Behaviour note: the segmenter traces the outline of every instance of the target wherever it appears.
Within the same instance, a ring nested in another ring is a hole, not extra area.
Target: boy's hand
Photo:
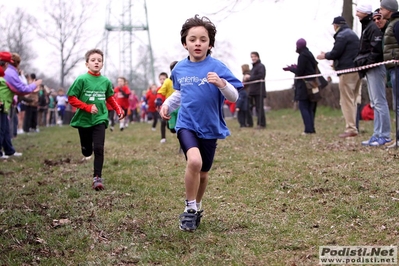
[[[162,105],[159,111],[160,116],[165,120],[169,120],[171,118],[168,111],[169,107],[166,105]]]
[[[89,113],[93,114],[97,114],[98,112],[98,110],[95,104],[93,104],[91,108],[91,112]]]
[[[224,88],[226,86],[226,82],[218,76],[218,74],[214,72],[208,72],[207,77],[208,82],[218,87],[219,88]]]
[[[118,114],[119,120],[121,120],[125,117],[125,113],[123,110],[122,113]]]

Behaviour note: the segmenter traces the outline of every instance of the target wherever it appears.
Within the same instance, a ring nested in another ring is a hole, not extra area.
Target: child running
[[[170,119],[170,113],[180,106],[176,126],[177,136],[187,161],[184,178],[186,196],[184,212],[179,217],[180,222],[179,228],[184,231],[193,231],[198,228],[202,214],[201,202],[208,182],[208,173],[212,166],[217,144],[217,139],[223,139],[230,135],[223,117],[223,104],[225,99],[235,103],[238,97],[238,89],[243,87],[241,81],[235,77],[225,64],[218,60],[211,57],[211,50],[215,45],[216,26],[207,18],[196,15],[184,23],[180,32],[182,44],[189,54],[188,58],[181,61],[173,68],[171,76],[175,90],[171,96],[166,99],[160,110],[160,115],[165,119]]]
[[[104,157],[104,151],[105,131],[108,125],[108,113],[106,103],[109,103],[116,112],[120,120],[124,118],[124,112],[115,100],[113,87],[111,81],[107,78],[102,76],[100,72],[103,66],[103,52],[98,49],[92,49],[85,54],[86,66],[88,69],[88,73],[79,76],[70,87],[68,91],[68,102],[74,107],[78,109],[70,122],[71,126],[77,128],[79,133],[82,153],[85,157],[90,157],[94,151],[94,168],[92,188],[98,191],[104,189],[102,176],[102,172]]]

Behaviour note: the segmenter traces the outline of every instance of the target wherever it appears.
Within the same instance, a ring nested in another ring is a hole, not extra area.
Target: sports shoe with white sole
[[[203,210],[199,211],[195,211],[194,209],[190,209],[183,213],[179,216],[179,222],[180,220],[179,226],[180,230],[184,231],[188,231],[190,232],[194,231],[199,227],[202,216],[202,214]]]
[[[104,190],[104,186],[102,182],[102,178],[96,176],[96,177],[93,178],[93,181],[92,188],[97,191],[102,190]]]

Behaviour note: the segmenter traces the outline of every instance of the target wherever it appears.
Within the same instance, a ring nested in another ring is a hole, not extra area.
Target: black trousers
[[[161,121],[161,127],[160,125],[161,134],[161,138],[164,139],[166,138],[166,131],[167,125],[167,121],[161,118],[160,117]]]
[[[260,95],[249,96],[252,98],[251,101],[254,105],[256,110],[257,118],[257,126],[262,127],[266,127],[266,119],[264,107],[264,98]]]
[[[108,119],[110,122],[110,126],[113,127],[114,127],[115,123],[115,111],[113,110],[108,110]]]
[[[99,124],[91,127],[85,128],[79,127],[78,130],[80,138],[81,148],[82,154],[86,157],[91,156],[94,151],[94,168],[93,177],[102,177],[102,171],[104,159],[104,150],[105,134],[106,124]]]
[[[248,127],[249,125],[249,123],[247,123],[248,113],[247,115],[248,111],[239,110],[237,114],[237,120],[241,128],[242,127]]]
[[[37,117],[38,115],[37,106],[27,106],[26,104],[25,114],[23,124],[23,129],[26,133],[30,131],[30,128],[35,129],[36,129],[37,125]]]

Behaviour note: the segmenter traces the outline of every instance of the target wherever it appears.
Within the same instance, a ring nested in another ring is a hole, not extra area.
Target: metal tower
[[[146,0],[108,0],[106,9],[107,15],[104,34],[104,56],[106,61],[103,72],[107,75],[117,75],[126,77],[131,85],[135,87],[134,89],[146,89],[149,83],[155,83],[154,59],[152,50],[148,20]]]

